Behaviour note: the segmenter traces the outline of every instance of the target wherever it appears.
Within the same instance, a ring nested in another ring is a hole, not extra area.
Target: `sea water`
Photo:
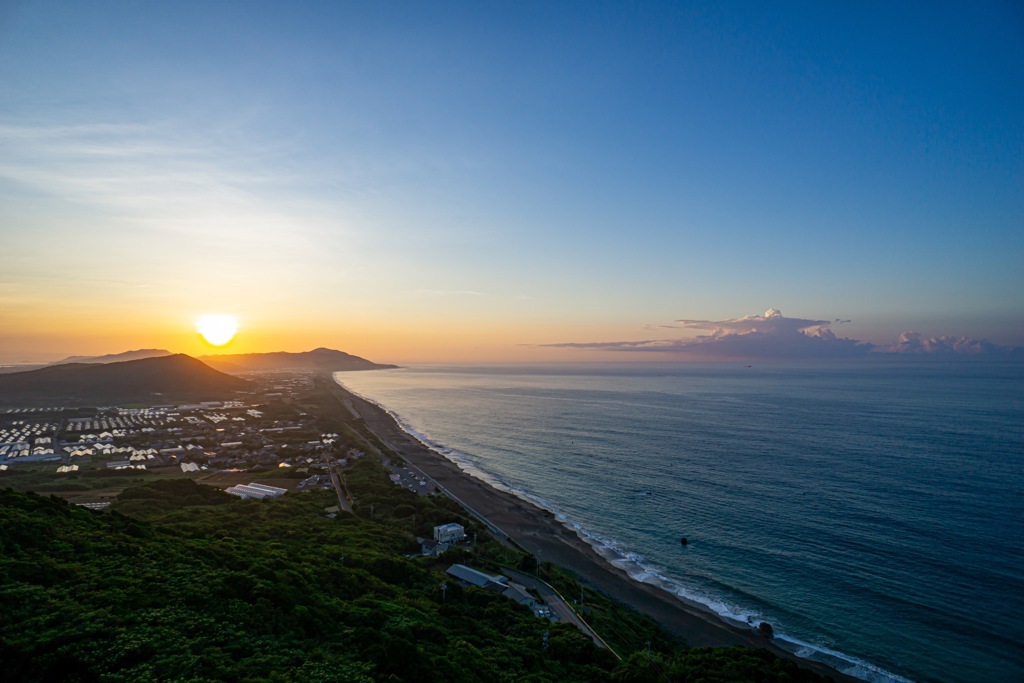
[[[473,473],[547,507],[634,577],[706,604],[725,617],[749,623],[771,622],[780,645],[867,680],[1024,681],[1024,434],[1024,364],[859,362],[810,365],[792,364],[658,364],[547,366],[428,366],[335,375],[347,388],[386,407],[408,431]]]

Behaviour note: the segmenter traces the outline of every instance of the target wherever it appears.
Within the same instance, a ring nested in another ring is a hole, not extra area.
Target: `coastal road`
[[[339,474],[332,469],[330,473],[332,483],[336,492],[341,510],[351,514],[353,510],[342,485]]]
[[[366,416],[360,415],[366,428],[377,437],[383,445],[394,453],[400,455],[406,463],[406,467],[420,478],[427,482],[426,486],[416,488],[426,489],[423,494],[432,493],[436,490],[440,491],[457,503],[478,520],[485,525],[498,540],[506,544],[510,542],[509,535],[433,478],[412,462],[406,452],[389,441],[365,419]],[[386,460],[385,465],[400,475],[403,474],[384,456]],[[347,407],[359,416],[359,412],[349,399]],[[443,459],[442,455],[434,453],[437,458]],[[421,443],[419,448],[426,449]],[[339,397],[339,403],[343,400]]]
[[[432,478],[415,465],[406,460],[410,469],[420,474],[428,483],[427,487],[432,491],[436,488],[458,504],[479,521],[484,524],[499,541],[508,544],[510,539],[509,535],[495,525],[489,520],[466,503],[445,487]],[[386,442],[383,442],[394,451],[399,452]],[[443,457],[439,455],[436,457]]]
[[[426,477],[420,473],[414,472],[412,468],[407,466],[403,467],[392,463],[388,465],[389,471],[398,476],[398,485],[402,486],[419,495],[429,495],[435,492],[436,483]]]
[[[379,452],[384,465],[390,472],[399,476],[398,484],[420,495],[429,495],[440,489],[436,482],[410,463],[407,463],[407,467],[402,467],[392,462],[385,452]],[[353,404],[352,400],[333,392],[335,397],[354,419],[361,420],[368,430],[388,449],[396,454],[402,455],[400,450],[381,435],[372,429]]]

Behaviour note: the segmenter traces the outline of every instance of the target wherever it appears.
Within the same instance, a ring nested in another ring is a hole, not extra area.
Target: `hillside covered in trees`
[[[350,484],[363,500],[374,500],[373,520],[365,505],[356,514],[327,519],[323,509],[337,501],[327,492],[290,495],[274,501],[242,501],[187,480],[166,481],[125,490],[111,512],[94,512],[57,499],[6,490],[0,493],[0,676],[11,681],[118,681],[143,680],[294,681],[815,681],[822,679],[763,652],[741,649],[687,650],[645,618],[595,597],[590,617],[596,629],[607,623],[606,640],[626,658],[622,662],[571,626],[535,618],[531,611],[497,594],[448,582],[442,570],[456,560],[491,569],[506,563],[528,564],[529,559],[484,538],[472,551],[454,550],[442,559],[404,556],[415,549],[415,533],[452,518],[474,527],[454,504],[440,496],[419,496],[391,486],[380,467],[367,461],[350,472]],[[571,578],[543,565],[542,574],[566,590],[579,590]],[[654,645],[651,656],[644,649],[649,639]]]

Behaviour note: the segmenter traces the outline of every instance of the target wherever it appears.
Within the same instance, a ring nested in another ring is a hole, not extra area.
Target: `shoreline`
[[[650,617],[691,647],[719,647],[737,645],[766,649],[778,656],[796,662],[805,668],[840,681],[854,683],[863,681],[821,662],[800,657],[758,634],[748,625],[731,623],[707,607],[647,583],[638,581],[597,552],[594,546],[558,519],[554,513],[510,492],[495,487],[465,471],[455,463],[411,435],[382,407],[353,393],[336,381],[331,373],[328,377],[332,386],[360,417],[373,433],[398,454],[433,480],[450,496],[487,525],[537,557],[574,572],[582,581],[605,595]]]

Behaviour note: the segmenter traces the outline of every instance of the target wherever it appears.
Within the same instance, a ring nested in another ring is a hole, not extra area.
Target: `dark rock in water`
[[[685,536],[681,538],[681,545],[687,545],[688,543],[688,541],[686,537]]]
[[[766,622],[761,622],[758,626],[757,631],[763,636],[767,638],[774,638],[774,633],[773,628],[770,623]]]

